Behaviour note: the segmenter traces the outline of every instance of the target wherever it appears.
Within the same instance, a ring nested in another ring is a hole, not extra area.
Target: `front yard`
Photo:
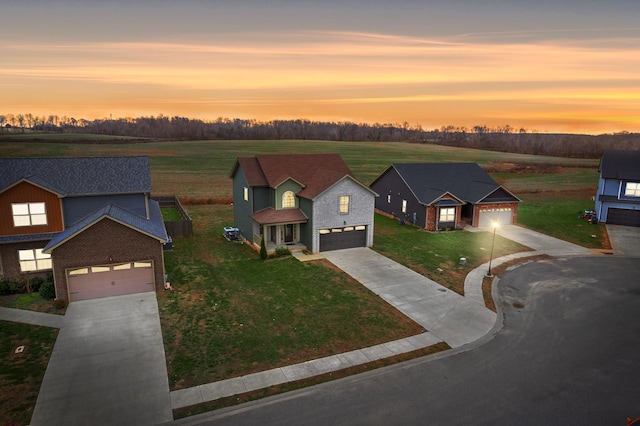
[[[417,334],[425,331],[364,287],[326,261],[301,262],[291,256],[261,261],[257,252],[247,246],[227,241],[222,235],[222,228],[232,223],[232,211],[229,206],[205,205],[187,207],[194,223],[194,239],[176,239],[173,252],[166,254],[166,270],[174,290],[161,293],[158,298],[171,388],[177,389],[220,380],[339,353]]]

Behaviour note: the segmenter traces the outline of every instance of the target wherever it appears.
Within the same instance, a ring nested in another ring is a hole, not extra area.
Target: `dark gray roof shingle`
[[[640,181],[640,151],[634,151],[630,150],[626,151],[616,150],[608,150],[603,152],[600,164],[600,171],[603,178],[608,179],[630,180],[635,181]]]
[[[493,178],[476,163],[397,163],[392,165],[414,193],[421,203],[430,205],[445,193],[449,193],[466,202],[477,203],[481,201],[490,194],[501,187]]]
[[[57,234],[48,243],[43,250],[45,252],[61,244],[65,241],[84,230],[103,218],[110,218],[164,242],[168,239],[164,225],[160,208],[158,202],[153,200],[149,200],[150,219],[133,214],[113,204],[109,204],[89,215],[72,226]]]
[[[42,158],[0,158],[0,191],[20,181],[25,179],[62,196],[79,195],[90,195],[124,193],[146,193],[151,192],[151,182],[149,160],[148,156],[124,156],[120,157],[64,157]]]

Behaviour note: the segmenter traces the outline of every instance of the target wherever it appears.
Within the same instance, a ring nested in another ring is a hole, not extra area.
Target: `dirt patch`
[[[495,163],[491,162],[484,169],[489,173],[498,173],[521,174],[557,173],[561,172],[562,167],[558,165],[550,164],[523,163],[511,162],[505,162]]]

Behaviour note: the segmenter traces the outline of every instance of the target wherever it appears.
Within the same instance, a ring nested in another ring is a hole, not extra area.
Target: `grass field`
[[[179,197],[206,198],[231,197],[231,182],[229,175],[237,157],[281,153],[322,153],[335,152],[341,155],[359,180],[367,185],[393,162],[476,162],[491,169],[499,165],[503,172],[494,174],[495,178],[515,192],[548,191],[591,189],[595,192],[598,160],[574,159],[536,156],[456,148],[425,144],[309,141],[294,140],[290,141],[191,141],[126,144],[31,143],[5,142],[0,144],[0,156],[78,156],[109,155],[149,155],[151,160],[152,185],[155,194],[174,194]],[[537,166],[550,164],[556,166],[548,173],[537,173],[535,168],[525,173],[511,173],[501,165],[522,163]]]

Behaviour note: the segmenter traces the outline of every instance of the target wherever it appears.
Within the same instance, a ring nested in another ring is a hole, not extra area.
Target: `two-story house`
[[[595,206],[598,220],[605,223],[632,226],[640,226],[640,151],[622,151],[610,150],[603,152],[600,163],[599,170],[600,175]]]
[[[246,240],[259,247],[263,236],[269,248],[301,245],[314,252],[356,247],[368,247],[373,244],[375,192],[357,180],[339,154],[292,154],[288,155],[262,155],[238,158],[232,170],[235,225]]]
[[[416,225],[429,231],[462,227],[463,222],[475,227],[489,227],[493,221],[504,225],[516,223],[520,199],[497,182],[476,163],[395,163],[384,170],[369,186],[381,196],[375,202],[377,210],[388,215]]]
[[[149,160],[146,156],[125,157],[27,158],[0,158],[0,276],[17,277],[53,273],[57,299],[72,301],[157,290],[164,287],[164,265],[162,245],[168,240],[158,203],[150,199],[151,183]]]

